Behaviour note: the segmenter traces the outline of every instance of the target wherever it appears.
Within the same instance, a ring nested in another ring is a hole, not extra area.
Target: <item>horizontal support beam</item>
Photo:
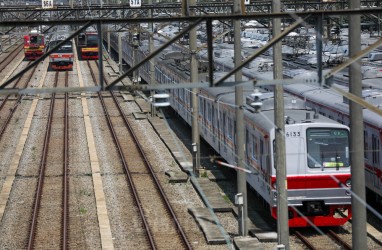
[[[79,87],[57,88],[26,88],[22,89],[14,88],[7,88],[0,90],[0,95],[8,95],[12,94],[27,95],[46,94],[53,93],[68,93],[75,92],[94,93],[102,91],[100,86],[96,86],[94,87]],[[166,84],[135,85],[126,85],[124,86],[118,85],[110,87],[111,88],[107,90],[116,91],[135,91],[158,90],[163,90],[185,88],[210,88],[210,82],[200,82],[198,83],[188,83]],[[255,80],[236,82],[224,82],[218,87],[231,87],[238,86],[251,87],[271,85],[289,85],[297,83],[313,84],[314,85],[320,86],[317,77],[309,77],[311,78],[289,79],[263,80]]]
[[[144,23],[153,22],[157,23],[162,22],[171,22],[175,21],[192,22],[198,21],[201,17],[205,20],[254,20],[264,18],[290,18],[292,14],[294,18],[297,16],[303,18],[310,16],[314,17],[323,16],[348,15],[377,14],[382,13],[382,8],[375,8],[371,9],[364,9],[352,10],[348,9],[342,10],[325,10],[298,12],[289,12],[267,13],[258,13],[242,15],[208,15],[198,16],[176,17],[146,18],[131,18],[130,16],[125,18],[90,18],[66,20],[49,20],[45,21],[39,20],[25,20],[7,21],[5,20],[0,23],[0,27],[5,26],[26,26],[30,25],[34,26],[43,25],[66,25],[70,24],[77,25],[83,25],[90,21],[94,24],[101,22],[104,24],[125,24]]]

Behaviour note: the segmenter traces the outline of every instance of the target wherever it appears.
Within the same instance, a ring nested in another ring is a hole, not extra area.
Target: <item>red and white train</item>
[[[324,226],[333,226],[342,225],[352,217],[350,188],[351,182],[349,159],[349,127],[316,113],[311,109],[306,109],[305,104],[302,100],[290,96],[285,98],[285,106],[286,124],[285,129],[287,173],[288,185],[289,227]],[[269,207],[271,215],[277,219],[276,205],[277,201],[274,151],[275,133],[273,99],[273,94],[267,93],[262,96],[262,113],[255,113],[250,105],[245,105],[245,135],[246,155],[245,162],[248,169],[258,173],[257,175],[247,175],[247,181],[250,186],[259,193]],[[199,89],[199,122],[201,126],[201,135],[228,163],[236,165],[235,144],[235,122],[234,93],[232,89],[222,88]],[[189,81],[190,75],[186,65],[177,64],[175,60],[162,55],[156,58],[155,79],[157,83],[183,83]],[[170,92],[170,100],[172,108],[186,121],[191,125],[191,98],[190,91],[185,89],[175,89]],[[128,44],[123,42],[123,58],[127,63],[131,63],[132,49]],[[148,64],[144,64],[139,70],[140,76],[149,82]],[[253,90],[245,90],[245,97],[249,98]],[[117,44],[112,35],[111,43],[112,47]],[[138,57],[146,57],[140,51]]]
[[[49,55],[49,59],[50,67],[54,70],[72,70],[74,58],[73,47],[72,41],[67,41],[52,53]],[[53,48],[58,44],[66,39],[70,36],[70,30],[68,26],[66,29],[62,28],[57,31],[57,32],[52,34],[50,38],[49,45],[49,49]]]
[[[286,151],[289,215],[289,227],[322,226],[333,226],[342,225],[351,218],[351,202],[350,187],[351,181],[349,159],[349,128],[345,126],[305,108],[305,103],[301,100],[290,96],[285,98],[285,133]],[[277,220],[277,209],[276,174],[274,152],[275,135],[273,93],[263,94],[263,104],[261,113],[256,113],[252,107],[245,105],[245,127],[246,155],[245,162],[248,169],[259,174],[246,176],[248,184],[261,195],[268,205],[272,216]],[[229,164],[236,164],[235,143],[235,92],[226,88],[212,88],[210,89],[201,89],[199,93],[199,115],[201,127],[201,135]],[[191,125],[190,112],[189,91],[182,89],[171,91],[171,106]],[[249,99],[254,90],[247,90],[244,95]],[[340,216],[347,213],[347,217]]]
[[[32,30],[29,34],[24,36],[24,50],[25,58],[29,60],[34,60],[42,56],[45,52],[45,38],[44,34],[40,33],[36,30]]]

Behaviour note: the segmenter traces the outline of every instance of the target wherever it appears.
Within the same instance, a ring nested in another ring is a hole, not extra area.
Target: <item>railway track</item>
[[[2,100],[0,104],[0,138],[1,138],[5,131],[11,119],[23,97],[22,95],[19,96],[7,95],[2,98]],[[28,72],[26,76],[20,77],[16,80],[12,88],[20,88],[18,87],[24,88],[28,86],[30,80],[35,73],[37,66],[35,66],[32,70]]]
[[[338,234],[336,233],[332,230],[324,231],[326,232],[321,235],[308,235],[298,230],[294,230],[294,234],[297,238],[301,240],[301,241],[305,247],[311,250],[326,249],[338,249],[338,248],[342,249],[351,250],[352,248],[350,244]]]
[[[53,93],[50,99],[49,111],[47,117],[46,129],[40,162],[35,198],[29,232],[27,249],[42,248],[61,248],[66,249],[68,239],[67,235],[68,221],[68,176],[68,98],[66,93],[64,99],[57,99],[55,94]],[[60,72],[56,72],[54,86],[56,87],[63,84],[59,84],[59,76]],[[65,71],[64,85],[68,85],[68,73]],[[60,169],[60,163],[64,165]],[[56,129],[62,127],[64,129]]]
[[[114,142],[118,150],[118,154],[121,160],[127,183],[134,201],[136,208],[134,208],[140,216],[139,220],[141,221],[145,235],[141,234],[142,240],[150,249],[165,248],[169,248],[168,238],[171,238],[171,247],[178,249],[191,249],[191,246],[163,189],[150,163],[147,158],[141,145],[119,103],[118,98],[112,91],[105,93],[99,93],[99,98]],[[90,62],[88,62],[94,82],[97,82],[96,75],[99,75],[95,72],[96,66]],[[153,204],[155,204],[155,209],[153,210]],[[124,124],[123,129],[120,124]]]
[[[15,46],[14,47],[10,53],[5,56],[5,54],[4,52],[0,54],[3,58],[3,59],[0,63],[0,72],[2,72],[17,56],[18,55],[19,55],[23,48],[23,44],[22,43]],[[4,53],[4,57],[2,56]]]
[[[349,223],[348,226],[339,227],[330,229],[331,228],[321,228],[319,233],[313,229],[308,229],[303,232],[300,230],[293,230],[290,235],[298,238],[305,247],[312,250],[319,249],[342,249],[349,250],[353,249],[352,246],[352,236],[351,227]],[[368,245],[368,249],[377,249],[381,248],[381,244],[368,235],[368,239],[367,241]]]

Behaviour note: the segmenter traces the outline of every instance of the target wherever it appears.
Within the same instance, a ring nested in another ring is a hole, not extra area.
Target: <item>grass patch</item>
[[[223,199],[228,203],[232,203],[231,202],[229,198],[227,195],[223,195]]]
[[[91,194],[90,192],[85,190],[81,190],[80,193],[80,195],[89,196],[90,198]]]
[[[79,210],[80,214],[84,214],[88,211],[84,208],[80,208]]]

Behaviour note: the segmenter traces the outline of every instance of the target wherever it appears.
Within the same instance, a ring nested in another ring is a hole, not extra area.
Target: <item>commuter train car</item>
[[[285,109],[286,123],[285,130],[287,150],[286,154],[288,186],[289,220],[289,227],[324,226],[333,226],[342,225],[351,218],[351,210],[349,150],[349,131],[348,127],[316,113],[311,109],[306,109],[305,103],[301,99],[285,96]],[[272,217],[277,218],[277,201],[274,151],[275,135],[273,93],[264,93],[262,99],[263,104],[261,113],[256,113],[250,105],[245,105],[245,120],[246,148],[245,165],[258,175],[247,175],[247,181],[250,186],[259,193],[269,207]],[[235,122],[234,93],[232,89],[222,88],[201,89],[199,93],[199,115],[201,127],[201,136],[230,164],[236,165],[235,144]],[[159,83],[176,83],[189,81],[189,69],[185,61],[169,58],[163,54],[155,59],[155,80]],[[170,101],[173,108],[187,123],[191,125],[191,97],[190,90],[184,89],[175,89],[170,91]],[[132,49],[128,47],[123,47],[123,58],[128,64]],[[245,95],[249,102],[253,101],[250,96],[253,90],[246,90]],[[149,81],[148,74],[140,73],[141,77]],[[139,52],[138,56],[145,56]],[[144,66],[140,70],[148,69]]]
[[[24,50],[25,58],[29,60],[34,60],[42,56],[45,52],[45,39],[44,34],[40,33],[36,30],[32,30],[29,34],[24,36]]]
[[[306,109],[304,102],[296,97],[285,96],[285,124],[286,162],[288,189],[289,219],[289,227],[324,226],[335,226],[342,225],[351,218],[351,200],[350,189],[351,181],[349,159],[349,131],[348,127],[323,116],[318,115],[312,110]],[[252,172],[259,173],[256,175],[247,175],[247,182],[262,197],[269,207],[271,215],[277,220],[276,171],[274,153],[275,133],[273,97],[273,93],[265,93],[262,100],[263,104],[261,113],[256,113],[250,105],[245,105],[245,142],[246,147],[245,164]],[[214,88],[210,89],[203,89],[198,93],[199,99],[199,114],[201,126],[201,136],[230,164],[236,164],[235,143],[235,92],[226,88]],[[189,91],[184,89],[171,90],[171,105],[191,126],[191,107]],[[248,101],[253,102],[250,95],[254,90],[249,90],[244,93]],[[347,213],[347,218],[341,215]]]
[[[78,54],[82,60],[94,60],[98,59],[98,33],[95,28],[89,26],[86,30],[78,35],[76,41],[77,42]]]
[[[64,44],[49,55],[49,60],[51,69],[56,70],[72,70],[73,66],[74,53],[73,52],[73,46],[72,41],[68,41],[64,43]],[[53,34],[50,38],[49,45],[49,49],[53,48],[58,44],[69,37],[70,35],[71,34],[67,31],[60,31],[58,32]]]
[[[371,111],[367,109],[363,109],[364,131],[364,153],[366,185],[368,191],[368,196],[376,199],[376,201],[381,202],[382,200],[382,144],[382,118]],[[346,125],[350,125],[349,108],[349,100],[333,90],[329,89],[321,88],[303,84],[293,84],[285,87],[285,90],[306,100],[307,106],[313,108],[322,115]],[[363,90],[363,99],[377,107],[381,107],[382,103],[382,90],[370,88]],[[338,87],[348,92],[348,87],[336,85]]]

